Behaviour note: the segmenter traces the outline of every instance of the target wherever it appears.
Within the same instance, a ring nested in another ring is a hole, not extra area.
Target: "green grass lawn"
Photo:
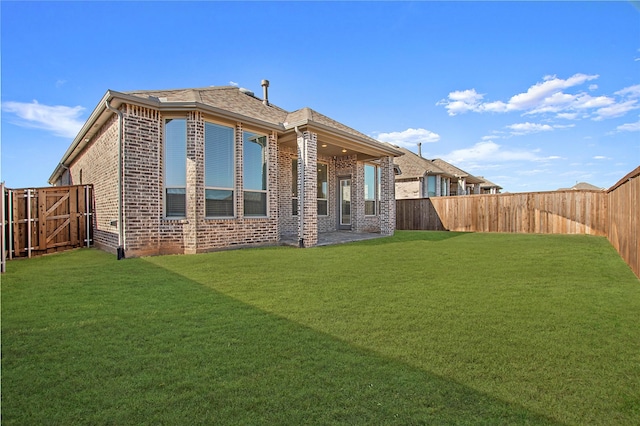
[[[640,282],[604,238],[581,236],[482,234],[400,231],[394,237],[311,249],[283,247],[229,251],[189,256],[167,256],[117,261],[115,256],[91,248],[33,259],[9,262],[2,283],[2,425],[70,424],[235,424],[640,424]]]

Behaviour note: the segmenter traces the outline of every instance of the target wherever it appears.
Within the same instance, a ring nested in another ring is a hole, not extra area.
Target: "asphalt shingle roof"
[[[451,176],[450,174],[439,167],[430,160],[421,157],[409,150],[398,146],[397,149],[404,153],[406,155],[394,158],[394,163],[400,167],[402,174],[396,177],[396,179],[402,179],[422,177],[428,172],[429,174]]]
[[[490,188],[494,187],[500,189],[502,189],[502,187],[490,181],[482,176],[478,176],[477,178],[481,180],[480,187],[483,188]]]
[[[432,162],[450,174],[451,176],[464,177],[468,183],[474,184],[475,183],[481,183],[481,180],[465,171],[456,167],[445,161],[441,159],[433,159]]]
[[[289,112],[271,103],[267,106],[250,91],[233,86],[214,86],[202,88],[188,89],[134,91],[126,92],[126,94],[143,98],[157,98],[164,102],[197,102],[276,125],[289,126],[301,124],[311,124],[316,123],[374,143],[385,145],[380,142],[358,131],[307,107]]]
[[[158,90],[125,92],[127,94],[144,98],[155,97],[167,102],[197,102],[270,123],[275,124],[282,124],[286,119],[288,112],[272,104],[268,106],[264,105],[261,99],[245,93],[238,88],[233,86],[220,86],[218,87],[213,87],[194,89]]]

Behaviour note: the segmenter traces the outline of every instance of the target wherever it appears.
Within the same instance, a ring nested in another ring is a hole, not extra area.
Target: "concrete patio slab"
[[[324,246],[372,239],[385,237],[386,236],[379,233],[360,233],[348,231],[334,231],[336,232],[318,233],[318,242],[317,246]],[[280,245],[299,246],[297,236],[286,236],[281,238]]]

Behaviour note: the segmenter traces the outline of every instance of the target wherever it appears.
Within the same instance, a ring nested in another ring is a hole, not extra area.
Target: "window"
[[[292,189],[291,187],[292,195],[292,215],[298,215],[298,160],[294,158],[291,163],[292,165]]]
[[[436,176],[432,175],[428,175],[430,176],[427,176],[427,197],[435,197],[436,195]]]
[[[449,185],[449,179],[442,177],[441,180],[441,196],[447,196],[449,195],[448,191]]]
[[[164,163],[165,191],[165,213],[166,217],[186,217],[186,119],[167,119],[165,122],[165,159]]]
[[[376,215],[378,208],[378,204],[380,197],[380,171],[378,165],[369,164],[365,164],[364,175],[364,187],[365,209],[365,215]]]
[[[243,132],[244,186],[244,216],[267,216],[267,138],[250,132]]]
[[[328,216],[328,164],[317,163],[317,214],[320,216]],[[292,215],[298,215],[298,159],[292,159]]]
[[[234,142],[234,129],[211,123],[205,123],[205,217],[234,217],[234,153],[235,149]]]
[[[327,164],[317,163],[317,214],[320,216],[324,216],[328,215],[328,168]]]

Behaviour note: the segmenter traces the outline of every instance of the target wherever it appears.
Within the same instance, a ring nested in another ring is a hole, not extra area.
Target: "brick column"
[[[297,137],[298,153],[298,194],[303,196],[304,200],[303,203],[299,202],[298,213],[299,222],[298,227],[298,238],[303,240],[303,247],[311,247],[317,245],[318,235],[317,206],[317,134],[308,131],[302,133],[302,135]]]
[[[187,121],[187,161],[186,172],[187,176],[186,187],[186,207],[187,205],[186,218],[187,222],[183,229],[183,237],[185,254],[193,254],[197,252],[197,224],[199,217],[202,217],[204,208],[204,201],[202,196],[198,198],[198,194],[203,194],[204,178],[204,123],[201,113],[197,112],[190,112]]]
[[[244,198],[243,163],[243,127],[241,122],[236,123],[235,136],[235,186],[234,190],[235,194],[235,215],[238,220],[242,220],[244,217]]]
[[[364,177],[364,169],[365,163],[362,161],[356,161],[355,166],[354,173],[351,180],[351,229],[355,232],[363,232],[365,223]]]
[[[395,179],[393,163],[393,157],[383,157],[380,162],[381,182],[381,194],[380,229],[381,235],[393,235],[395,230],[396,218],[395,184]]]

